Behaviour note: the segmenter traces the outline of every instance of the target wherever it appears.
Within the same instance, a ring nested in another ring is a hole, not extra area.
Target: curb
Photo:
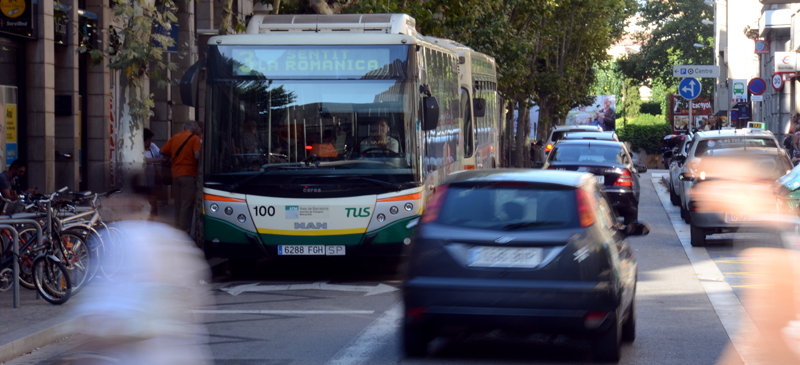
[[[84,329],[84,322],[83,317],[73,318],[68,318],[61,317],[38,323],[27,328],[16,331],[0,336],[0,364],[1,364],[26,354],[38,348],[52,344],[68,336],[81,333]],[[208,260],[210,272],[214,270],[214,268],[227,262],[227,259],[212,258]]]
[[[65,320],[63,319],[58,319],[54,320],[63,322],[53,325],[0,346],[0,363],[2,363],[19,357],[33,350],[53,343],[65,337],[82,332],[84,327],[84,322],[82,317]],[[0,337],[0,342],[2,342],[4,337],[10,337],[20,332],[31,330],[29,329],[23,329],[4,336]],[[50,323],[44,322],[46,326]]]

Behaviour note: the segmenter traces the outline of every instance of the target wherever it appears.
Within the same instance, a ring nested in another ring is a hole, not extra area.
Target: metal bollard
[[[37,245],[41,245],[43,242],[43,233],[41,227],[37,221],[32,219],[26,219],[0,218],[0,230],[6,230],[10,232],[13,238],[12,247],[12,251],[17,254],[17,258],[13,259],[13,267],[12,271],[13,279],[13,308],[19,308],[19,236],[18,231],[10,224],[31,225],[37,230]],[[37,293],[37,300],[38,298],[38,291]]]

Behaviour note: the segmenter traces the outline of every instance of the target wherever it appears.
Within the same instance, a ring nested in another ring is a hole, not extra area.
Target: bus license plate
[[[345,245],[278,245],[278,255],[317,255],[336,256],[345,255]]]
[[[468,266],[475,267],[493,267],[516,268],[533,268],[537,266],[541,263],[543,256],[543,248],[532,248],[490,247],[480,246],[470,249],[468,257]]]

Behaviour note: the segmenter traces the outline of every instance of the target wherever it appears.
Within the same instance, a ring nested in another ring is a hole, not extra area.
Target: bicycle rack
[[[13,259],[13,267],[12,271],[13,279],[13,308],[19,308],[19,244],[19,235],[17,230],[11,225],[29,225],[34,226],[37,232],[37,247],[43,244],[43,232],[38,222],[32,219],[17,219],[0,217],[0,230],[5,230],[9,231],[13,238],[12,247],[12,252],[16,254],[18,257]]]

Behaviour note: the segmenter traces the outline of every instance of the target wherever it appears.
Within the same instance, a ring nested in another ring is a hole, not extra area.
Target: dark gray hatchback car
[[[566,334],[592,338],[594,356],[599,360],[614,361],[619,360],[621,340],[633,341],[635,337],[635,319],[634,300],[637,276],[637,266],[634,253],[623,239],[627,236],[648,234],[647,225],[637,222],[620,224],[608,198],[592,174],[562,171],[531,170],[460,171],[439,187],[417,224],[415,234],[408,248],[408,259],[403,286],[405,309],[403,328],[404,349],[409,356],[425,356],[430,341],[437,336],[496,330]]]

